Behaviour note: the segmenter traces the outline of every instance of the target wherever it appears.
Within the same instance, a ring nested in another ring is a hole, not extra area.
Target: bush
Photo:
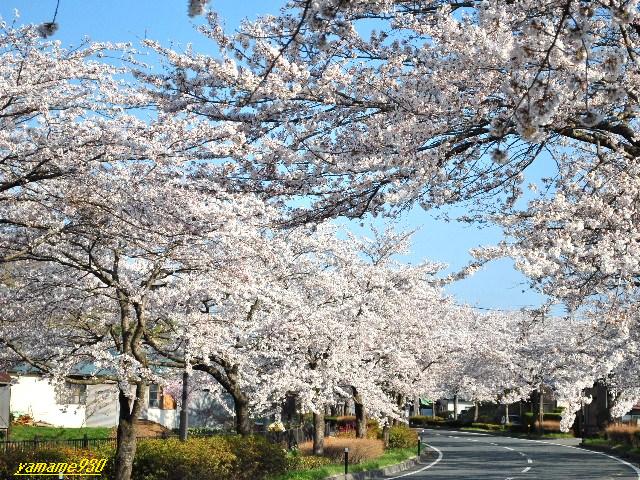
[[[26,450],[10,449],[3,453],[0,453],[0,479],[6,479],[13,478],[14,474],[17,470],[20,463],[58,462],[63,463],[78,463],[84,459],[99,459],[106,458],[111,461],[112,452],[104,455],[92,450],[88,450],[65,448],[54,449],[50,448],[42,449]],[[103,473],[106,475],[110,472],[109,462]]]
[[[287,458],[284,450],[260,437],[219,436],[204,438],[192,438],[185,442],[175,439],[139,440],[134,461],[132,479],[137,480],[256,480],[285,473],[288,465]],[[9,451],[0,455],[0,478],[11,478],[20,462],[72,462],[77,463],[83,458],[107,458],[108,462],[103,473],[104,478],[112,478],[114,455],[114,448],[109,445],[89,450],[57,449],[42,449],[27,451]]]
[[[344,438],[334,437],[326,437],[324,440],[324,457],[329,458],[331,462],[338,463],[342,462],[344,458],[344,448],[349,448],[349,462],[355,464],[374,459],[384,454],[384,445],[381,440]],[[312,442],[305,442],[299,446],[301,455],[312,455],[313,447]]]
[[[380,438],[381,434],[381,430],[378,423],[375,419],[367,419],[367,425],[366,438],[371,439],[376,439]],[[345,428],[340,430],[336,432],[335,437],[342,438],[356,438],[356,432],[355,428]]]
[[[418,438],[418,434],[405,425],[396,425],[389,428],[389,448],[393,449],[398,448],[413,448],[417,446]]]
[[[290,458],[287,469],[291,471],[313,469],[319,468],[332,463],[332,459],[325,457],[296,455]]]
[[[162,440],[146,440],[139,443],[134,463],[133,478],[148,480],[244,480],[263,479],[269,476],[285,473],[287,465],[287,459],[284,450],[260,437],[219,436],[206,438],[193,438],[183,443],[176,439]]]
[[[615,424],[611,424],[605,430],[605,438],[615,443],[621,443],[629,445],[636,448],[640,448],[640,427],[635,425]]]
[[[478,428],[490,431],[499,431],[504,430],[504,426],[499,424],[487,423],[472,423],[471,426],[475,428]]]
[[[417,427],[426,426],[431,426],[444,425],[446,420],[440,417],[436,417],[419,415],[417,416],[411,416],[409,419],[409,425]]]

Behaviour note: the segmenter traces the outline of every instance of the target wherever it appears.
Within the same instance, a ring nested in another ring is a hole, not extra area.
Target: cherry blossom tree
[[[416,203],[428,208],[454,202],[498,196],[501,206],[510,206],[521,194],[524,169],[549,151],[557,163],[568,165],[579,156],[605,154],[617,158],[631,158],[638,154],[633,125],[636,119],[637,4],[629,1],[600,2],[538,1],[501,2],[494,0],[468,2],[379,0],[370,2],[293,0],[279,16],[268,16],[244,25],[236,34],[226,35],[216,14],[211,14],[204,32],[220,49],[220,59],[190,51],[179,53],[149,41],[149,45],[166,58],[168,73],[147,77],[162,107],[170,111],[189,110],[213,121],[229,119],[243,124],[252,154],[237,156],[246,180],[259,190],[279,194],[310,196],[315,200],[306,217],[316,219],[343,214],[351,216],[382,212],[387,205],[399,210]]]

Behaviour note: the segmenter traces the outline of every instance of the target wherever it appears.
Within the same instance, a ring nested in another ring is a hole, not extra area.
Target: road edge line
[[[443,455],[442,451],[435,447],[426,443],[422,444],[434,450],[438,453],[438,458],[429,464],[417,470],[410,472],[394,477],[389,478],[386,480],[392,480],[405,477],[419,473],[424,471],[434,466],[441,461],[444,455]]]

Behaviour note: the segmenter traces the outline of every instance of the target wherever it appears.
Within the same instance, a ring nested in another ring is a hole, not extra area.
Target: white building
[[[10,410],[16,419],[21,415],[29,415],[37,422],[44,422],[54,426],[71,428],[78,427],[112,427],[117,425],[119,412],[117,387],[113,382],[93,385],[82,385],[67,383],[62,391],[57,392],[48,379],[36,374],[12,375],[10,390]],[[158,423],[170,429],[178,428],[179,415],[176,409],[176,402],[170,395],[164,394],[158,385],[151,385],[146,394],[140,418]],[[0,407],[2,404],[2,397],[0,392]],[[2,422],[0,417],[0,429]]]
[[[454,399],[440,399],[438,402],[437,412],[439,416],[447,417],[448,416],[453,417],[455,408],[455,403]],[[474,406],[474,403],[463,399],[458,399],[457,406],[457,414],[459,415],[464,411]]]
[[[11,377],[7,374],[0,372],[0,432],[4,431],[8,429],[10,424],[10,389]]]

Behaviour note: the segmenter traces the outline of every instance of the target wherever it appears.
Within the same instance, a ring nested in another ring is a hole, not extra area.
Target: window
[[[149,399],[148,408],[160,408],[162,399],[162,391],[161,387],[157,384],[151,384],[149,387]]]
[[[66,382],[63,388],[57,392],[56,396],[56,400],[58,404],[67,405],[86,405],[86,385],[82,385]]]

